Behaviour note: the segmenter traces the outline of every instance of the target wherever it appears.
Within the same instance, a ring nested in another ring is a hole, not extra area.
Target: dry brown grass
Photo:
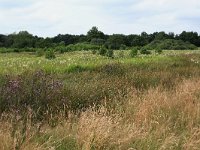
[[[23,137],[23,135],[19,129],[16,129],[15,133],[16,134],[12,135],[13,129],[12,125],[9,123],[5,122],[1,122],[0,129],[0,149],[3,150],[35,150],[40,150],[39,145],[38,147],[37,143],[32,143],[31,140],[33,132],[29,133],[32,135],[27,135],[26,139],[23,139],[22,135]],[[28,133],[28,130],[27,131]],[[22,141],[23,140],[23,143]]]
[[[1,121],[0,128],[0,142],[1,140],[0,145],[0,149],[4,150],[8,150],[13,148],[13,143],[12,145],[13,141],[13,140],[8,129],[9,124],[5,123],[2,123]]]
[[[99,108],[90,108],[85,111],[81,112],[79,116],[73,114],[69,115],[67,119],[60,118],[61,124],[54,128],[50,128],[46,126],[43,127],[40,134],[46,134],[51,135],[47,140],[42,143],[34,142],[34,130],[27,128],[26,138],[20,148],[23,150],[34,149],[56,149],[67,139],[74,139],[77,149],[89,150],[94,149],[118,149],[122,150],[131,149],[141,149],[145,150],[148,149],[171,150],[179,149],[188,150],[196,150],[200,149],[200,80],[197,78],[184,80],[179,84],[177,83],[175,88],[169,90],[159,86],[155,88],[151,88],[143,92],[132,89],[132,91],[126,99],[124,99],[124,103],[112,110],[108,109],[106,105]],[[0,125],[0,149],[5,150],[14,149],[16,138],[21,139],[20,132],[16,132],[14,139],[11,135],[12,125],[4,121]],[[55,143],[62,143],[56,145]]]
[[[116,114],[109,114],[108,110],[103,107],[100,110],[96,111],[90,109],[85,112],[82,113],[77,124],[77,139],[81,149],[84,149],[89,150],[93,148],[98,149],[118,148],[123,149],[128,148],[129,144],[135,140],[135,139],[139,139],[144,137],[145,133],[142,133],[142,129],[136,127],[134,123],[128,123],[124,122],[123,118],[120,116]]]
[[[133,102],[129,99],[126,104],[124,108],[125,108],[125,115],[127,119],[132,120],[139,126],[143,127],[149,134],[148,136],[153,135],[155,139],[160,140],[159,145],[160,149],[176,149],[177,147],[181,147],[181,149],[199,149],[200,147],[199,143],[200,115],[200,99],[199,95],[200,91],[200,79],[190,79],[188,80],[184,80],[181,84],[177,84],[175,90],[165,90],[161,87],[151,88],[141,95],[135,97],[135,92],[133,95]],[[130,113],[130,109],[134,109],[134,112]]]
[[[186,150],[199,150],[200,148],[200,128],[193,128],[190,132],[188,137],[185,139],[185,143],[183,144],[183,148]]]

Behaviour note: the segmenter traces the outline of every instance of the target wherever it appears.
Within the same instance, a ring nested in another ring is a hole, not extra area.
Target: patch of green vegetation
[[[55,53],[53,50],[47,50],[45,53],[45,58],[51,60],[56,58]]]
[[[164,40],[155,40],[149,44],[144,47],[150,50],[154,49],[157,50],[155,49],[171,50],[194,50],[198,48],[194,45],[188,42],[185,42],[181,40],[166,39]]]

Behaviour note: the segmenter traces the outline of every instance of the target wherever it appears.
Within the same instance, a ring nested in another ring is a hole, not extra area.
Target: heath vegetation
[[[107,35],[100,31],[95,26],[85,35],[80,35],[60,34],[51,38],[42,38],[34,36],[26,31],[8,35],[0,35],[0,150],[101,150],[105,149],[112,150],[134,150],[138,149],[143,150],[195,150],[200,149],[200,54],[198,48],[200,45],[200,36],[195,32],[183,32],[177,35],[173,33],[157,32],[150,34],[143,32],[139,35],[127,35],[119,34]]]
[[[92,53],[92,51],[80,52],[71,52],[63,54],[52,52],[50,59],[45,59],[46,56],[36,57],[34,53],[8,53],[0,54],[0,129],[0,149],[5,150],[15,149],[18,150],[26,150],[31,149],[40,150],[49,149],[66,150],[119,149],[150,149],[171,149],[175,150],[179,149],[183,149],[187,150],[200,148],[200,89],[199,85],[200,73],[200,55],[198,50],[194,51],[162,51],[162,53],[152,50],[150,55],[141,54],[138,50],[133,49],[129,51],[123,51],[123,57],[121,51],[114,51],[110,60],[111,52],[108,57]]]

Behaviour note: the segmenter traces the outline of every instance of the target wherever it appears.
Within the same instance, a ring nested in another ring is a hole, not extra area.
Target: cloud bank
[[[127,1],[121,0],[14,0],[0,0],[0,33],[6,34],[23,30],[27,30],[33,34],[46,37],[47,36],[54,36],[60,33],[65,34],[65,33],[76,34],[86,34],[89,29],[93,26],[98,26],[101,31],[108,34],[118,33],[129,34],[139,33],[143,31],[150,33],[157,31],[173,32],[178,33],[184,30],[189,31],[196,31],[200,33],[200,0],[125,0]]]

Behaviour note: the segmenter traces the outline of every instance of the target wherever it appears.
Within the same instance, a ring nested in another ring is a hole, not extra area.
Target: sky
[[[99,30],[107,34],[119,33],[126,34],[138,34],[144,31],[148,33],[163,31],[168,32],[181,33],[183,30],[188,31],[195,31],[200,33],[200,0],[0,0],[0,34],[8,34],[25,30],[35,35],[46,37],[51,37],[60,34],[86,34],[89,29],[93,26],[97,26]]]

